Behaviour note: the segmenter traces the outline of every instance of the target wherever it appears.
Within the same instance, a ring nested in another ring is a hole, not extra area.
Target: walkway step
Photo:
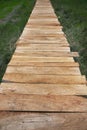
[[[13,61],[14,63],[18,61],[24,62],[28,61],[29,62],[74,62],[74,59],[71,57],[65,57],[67,58],[63,57],[54,57],[56,58],[52,57],[36,57],[22,56],[13,56],[11,60],[11,64]]]
[[[87,117],[86,113],[41,113],[37,112],[39,113],[32,112],[34,113],[24,112],[1,112],[0,115],[0,122],[1,130],[5,130],[6,127],[6,130],[33,130],[31,129],[36,130],[36,129],[39,130],[59,130],[57,129],[66,130],[70,130],[72,127],[72,130],[78,129],[79,127],[79,130],[86,130],[87,126]]]
[[[35,67],[31,66],[33,67],[25,66],[19,66],[21,67],[13,66],[9,66],[6,71],[6,74],[8,74],[12,73],[10,74],[14,73],[29,74],[46,74],[51,75],[49,74],[58,75],[81,75],[80,71],[78,67]]]
[[[15,57],[15,55],[18,56],[27,56],[36,57],[34,56],[41,57],[79,57],[78,53],[76,52],[71,52],[57,51],[36,51],[38,50],[34,51],[28,51],[30,52],[27,51],[26,53],[26,50],[17,51],[17,49],[14,54]]]
[[[39,49],[37,48],[46,49],[48,48],[52,50],[53,48],[57,48],[56,49],[61,47],[62,48],[70,47],[69,46],[69,44],[65,43],[57,44],[53,43],[55,44],[48,44],[50,43],[46,44],[42,44],[36,43],[38,44],[30,43],[22,43],[18,42],[17,44],[16,42],[17,47],[27,47]],[[58,50],[57,49],[57,51],[58,51]]]
[[[66,75],[41,75],[43,74],[39,75],[41,74],[35,75],[36,74],[31,74],[23,73],[25,74],[21,73],[8,73],[4,75],[3,80],[5,80],[7,82],[16,82],[23,83],[27,84],[25,83],[38,84],[43,84],[41,83],[48,84],[62,84],[60,83],[65,84],[86,84],[86,80],[84,76],[80,76],[72,75],[74,76],[68,75],[64,76]]]
[[[55,44],[53,43],[58,44],[62,43],[61,44],[63,43],[67,43],[67,42],[66,38],[60,38],[60,39],[57,37],[53,37],[57,39],[55,40],[51,37],[53,36],[50,37],[42,37],[41,39],[41,37],[35,40],[34,41],[34,36],[32,39],[28,38],[30,39],[26,38],[21,38],[19,39],[20,43],[22,42],[23,43],[27,43],[40,44]]]
[[[27,51],[31,50],[30,51],[38,50],[42,51],[40,50],[44,51],[49,50],[47,51],[51,50],[50,51],[52,50],[55,51],[59,50],[64,51],[68,52],[66,51],[70,52],[70,48],[68,47],[59,47],[54,45],[54,47],[47,45],[49,46],[42,46],[38,44],[37,43],[34,47],[34,44],[29,46],[28,45],[26,46],[27,45],[23,46],[17,46],[16,50],[20,50],[18,51],[23,50],[27,50],[25,51],[29,50]]]
[[[57,29],[61,30],[63,28],[60,24],[60,26],[42,26],[38,24],[37,26],[33,25],[31,25],[27,24],[25,27],[25,29],[30,29],[28,30],[37,29],[47,29],[45,30],[49,29],[47,30],[54,29],[59,30]],[[44,18],[42,19],[50,18],[48,17],[47,17],[39,16],[39,19]],[[37,16],[31,16],[31,18],[37,18]]]
[[[16,66],[14,65],[19,66],[27,66],[25,65],[30,66],[45,66],[43,67],[48,66],[54,67],[59,66],[64,66],[71,67],[69,66],[74,67],[72,66],[77,67],[78,66],[79,68],[79,64],[74,62],[37,62],[23,61],[15,61],[13,62],[11,61],[8,66],[11,65]]]
[[[31,84],[15,83],[9,83],[3,82],[0,87],[0,93],[9,93],[10,96],[10,93],[23,94],[32,94],[47,95],[87,95],[87,86],[85,85],[77,84],[79,85],[75,84]]]
[[[28,36],[28,34],[32,35],[33,34],[37,34],[35,35],[40,34],[41,35],[48,34],[49,37],[50,34],[54,36],[58,34],[58,35],[63,36],[64,34],[65,33],[61,30],[48,30],[44,29],[46,30],[42,29],[44,30],[37,29],[39,30],[34,29],[33,31],[29,29],[26,29],[24,30],[26,34],[26,32],[29,33],[25,36]],[[35,19],[35,21],[36,21],[36,20]],[[38,24],[38,21],[37,22]],[[40,22],[41,22],[41,21],[40,20]]]
[[[20,94],[10,94],[9,96],[9,92],[8,94],[0,94],[0,110],[3,111],[4,110],[8,111],[6,110],[13,111],[36,111],[40,112],[38,111],[55,112],[67,112],[65,111],[72,112],[87,112],[87,99],[83,97],[79,96],[70,96],[58,95],[60,96],[56,95],[38,95],[32,94],[28,95]]]

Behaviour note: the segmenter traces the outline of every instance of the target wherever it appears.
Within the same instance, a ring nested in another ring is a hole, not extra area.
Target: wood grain
[[[30,66],[49,66],[54,67],[61,66],[74,67],[72,66],[77,67],[78,66],[79,68],[79,64],[74,62],[36,62],[24,61],[26,62],[20,61],[13,61],[15,62],[10,61],[10,64],[9,62],[8,66],[11,65],[16,66],[14,65],[19,66],[27,66],[25,65]]]
[[[6,73],[15,73],[30,74],[47,74],[51,75],[49,74],[58,75],[80,75],[80,71],[78,67],[36,67],[22,66],[19,67],[15,66],[9,66],[6,71]]]
[[[71,57],[65,57],[67,58],[63,57],[54,57],[56,58],[52,57],[36,57],[22,56],[17,56],[15,55],[14,57],[14,54],[11,60],[11,62],[15,62],[19,61],[24,62],[28,61],[31,62],[74,62],[74,59]]]
[[[25,94],[32,94],[47,95],[87,95],[87,87],[86,85],[76,84],[31,84],[15,83],[9,83],[3,82],[0,87],[0,93],[10,93],[8,94],[12,93]]]
[[[23,112],[0,112],[0,130],[86,130],[87,128],[87,113],[39,113]]]
[[[45,75],[47,74],[43,75],[37,75],[33,74],[19,73],[6,73],[3,78],[3,80],[7,81],[8,82],[14,82],[25,83],[26,85],[26,83],[43,84],[41,83],[48,84],[62,84],[60,83],[65,84],[86,84],[86,80],[84,76],[78,76],[74,75],[76,76],[66,75],[67,76],[63,75]]]
[[[38,50],[34,51],[28,51],[30,52],[27,51],[26,53],[26,50],[22,50],[20,51],[16,50],[14,54],[14,55],[21,56],[25,56],[25,55],[33,57],[37,56],[38,57],[53,57],[51,56],[56,57],[79,57],[78,53],[76,52],[71,52],[57,51],[36,51]]]
[[[10,96],[8,92],[7,94],[2,93],[4,94],[0,94],[0,108],[1,112],[2,110],[19,111],[43,111],[41,112],[46,111],[46,112],[48,111],[55,112],[53,111],[58,112],[74,112],[72,111],[77,112],[87,112],[87,98],[86,98],[79,96],[75,96],[59,95],[41,95],[33,94],[35,95],[31,94],[29,95],[19,94],[10,94]]]

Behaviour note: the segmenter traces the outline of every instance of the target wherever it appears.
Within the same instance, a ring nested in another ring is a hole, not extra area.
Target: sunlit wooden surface
[[[18,40],[16,44],[16,49],[8,66],[3,78],[2,82],[0,86],[0,130],[87,130],[87,101],[86,97],[87,93],[86,79],[85,76],[82,76],[79,68],[79,64],[75,62],[74,58],[79,56],[77,52],[71,52],[71,50],[68,42],[66,36],[62,30],[63,27],[59,21],[49,0],[37,0],[36,4],[28,21],[21,36]]]

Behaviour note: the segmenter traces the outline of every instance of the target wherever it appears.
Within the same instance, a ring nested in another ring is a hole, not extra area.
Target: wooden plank
[[[74,96],[60,95],[54,96],[56,95],[37,95],[33,94],[35,95],[29,94],[31,95],[17,94],[10,94],[9,96],[9,92],[8,94],[0,94],[0,110],[3,111],[1,110],[18,111],[40,111],[59,112],[87,112],[87,98],[80,96]]]
[[[19,66],[21,67],[13,66],[8,66],[6,72],[6,73],[10,73],[8,74],[12,73],[16,73],[29,74],[46,74],[51,75],[49,74],[58,75],[81,75],[80,71],[78,67],[35,67],[31,66],[33,67],[25,66]]]
[[[37,113],[33,112],[35,113],[27,112],[0,112],[0,124],[1,130],[37,130],[35,129],[40,130],[72,130],[70,129],[75,130],[86,130],[87,128],[87,113]]]
[[[30,49],[35,48],[36,49],[41,48],[41,50],[45,49],[43,50],[47,49],[45,50],[50,49],[48,50],[57,49],[55,48],[63,49],[68,48],[70,51],[69,44],[64,43],[62,44],[54,44],[56,43],[52,44],[34,44],[30,43],[32,44],[26,43],[20,43],[15,45],[17,45],[17,47],[25,47],[23,48],[27,47],[32,48]]]
[[[14,55],[23,56],[25,55],[35,57],[35,56],[40,57],[46,57],[44,56],[49,57],[79,57],[79,54],[76,52],[70,52],[56,51],[31,51],[27,52],[29,51],[26,52],[25,50],[19,51],[16,50],[14,54]]]
[[[32,13],[33,16],[37,15],[37,17],[40,16],[50,16],[48,17],[52,16],[56,17],[56,15],[50,12],[49,13],[45,12],[47,13]]]
[[[28,43],[25,43],[25,44],[24,43],[22,44],[21,42],[20,44],[17,44],[17,50],[19,48],[19,49],[23,49],[23,48],[26,49],[27,47],[28,49],[35,49],[38,50],[40,48],[40,50],[47,50],[48,49],[48,50],[51,50],[54,49],[58,51],[57,49],[59,49],[59,50],[70,50],[70,47],[67,46],[67,44],[64,44],[61,46],[59,44],[46,44],[44,43],[44,44],[39,44],[39,43],[38,44],[28,44]],[[58,48],[56,49],[56,48]],[[65,46],[64,46],[65,45]]]
[[[34,32],[34,33],[37,32],[37,33],[43,33],[44,34],[44,33],[47,33],[50,34],[50,33],[56,34],[57,32],[58,34],[61,33],[61,34],[64,34],[64,33],[61,28],[58,28],[58,29],[48,29],[48,28],[45,28],[41,30],[40,28],[34,28],[32,29],[32,28],[25,28],[24,31],[23,31],[24,33],[30,33],[30,34]],[[34,31],[32,32],[32,31]],[[36,21],[36,20],[35,20]]]
[[[57,40],[65,40],[67,39],[63,36],[65,36],[62,32],[58,32],[52,33],[54,32],[47,33],[49,32],[45,33],[47,32],[42,33],[44,32],[39,32],[35,31],[37,32],[31,32],[33,33],[27,32],[25,36],[25,34],[22,35],[20,39],[22,38],[26,38],[27,40],[27,38],[31,40],[32,40],[32,37],[34,37],[33,40],[35,38],[37,40],[41,39],[42,40],[47,40],[47,38],[55,41]],[[65,41],[63,41],[63,42],[64,42]]]
[[[26,73],[24,74],[20,73],[22,74],[18,73],[11,73],[9,74],[5,74],[3,78],[4,81],[9,82],[16,82],[23,83],[27,84],[25,83],[36,84],[43,84],[41,83],[48,84],[62,84],[60,83],[65,84],[86,84],[86,80],[84,76],[80,76],[72,75],[74,76],[68,75],[64,76],[66,75],[41,75],[27,74]]]
[[[36,21],[32,19],[30,19],[29,18],[28,23],[35,24],[33,23],[38,23],[42,24],[46,23],[49,24],[47,23],[51,24],[55,24],[60,25],[60,23],[57,19],[51,20],[47,19],[45,22],[45,20],[41,21],[41,19],[36,20]],[[37,16],[42,15],[43,17],[44,13],[41,14],[41,12],[37,12],[35,13],[31,12],[34,14],[39,15]],[[52,14],[53,13],[48,13],[46,14],[48,17],[48,14]]]
[[[34,24],[34,26],[27,24],[25,27],[25,29],[29,29],[32,30],[37,29],[41,29],[48,30],[46,29],[51,30],[55,30],[53,29],[58,30],[62,30],[63,27],[61,26],[56,26],[58,27],[52,26],[47,26],[49,27],[45,26],[44,27],[39,25],[35,26]],[[42,17],[37,17],[40,19]],[[44,19],[46,19],[45,17]]]
[[[59,37],[63,39],[64,39],[63,35],[64,36],[66,35],[61,31],[57,32],[59,31],[56,32],[55,30],[55,33],[51,31],[50,33],[46,31],[42,32],[36,31],[29,32],[31,31],[29,31],[25,33],[26,32],[24,32],[21,37],[24,38],[30,38],[31,40],[32,37],[37,39],[38,38],[51,38],[51,36],[54,40],[58,39]],[[54,38],[55,38],[56,39],[54,39]]]
[[[28,31],[42,31],[43,33],[44,31],[48,31],[49,32],[50,31],[54,32],[54,31],[61,32],[62,31],[62,27],[61,26],[57,27],[56,28],[54,27],[54,28],[51,27],[51,28],[43,27],[43,26],[36,26],[36,27],[34,27],[33,26],[32,27],[30,25],[25,26],[25,28],[24,28],[23,32],[28,32]],[[36,20],[36,19],[35,19]],[[27,26],[28,26],[28,27]]]
[[[2,82],[0,88],[0,93],[7,93],[11,94],[9,93],[25,94],[32,94],[47,95],[87,95],[87,87],[86,85],[74,84],[73,85],[71,84],[67,85],[69,84],[30,84],[14,83],[8,83]]]
[[[42,15],[43,16],[54,15],[55,16],[51,10],[50,12],[46,12],[46,14],[43,12],[32,12],[32,15],[38,15],[36,16]]]
[[[55,14],[54,16],[51,12],[51,14],[41,15],[42,14],[36,15],[37,14],[32,14],[32,17],[36,17],[37,15],[37,17],[50,18],[57,18]],[[55,24],[52,25],[55,26]],[[60,26],[59,24],[58,26]]]
[[[47,36],[44,32],[44,34],[40,34],[40,37],[39,34],[35,33],[37,34],[34,34],[30,35],[32,34],[27,34],[27,36],[25,37],[23,36],[19,38],[19,40],[23,39],[21,40],[25,39],[26,42],[27,40],[29,41],[33,41],[37,40],[35,41],[43,40],[41,41],[39,42],[43,42],[44,41],[45,44],[45,41],[48,41],[48,43],[51,43],[51,41],[55,43],[55,44],[59,42],[60,40],[61,42],[61,44],[67,41],[67,40],[65,36],[62,34],[54,34],[56,35],[52,34],[47,34]],[[34,37],[32,40],[32,35]],[[34,39],[35,38],[37,39]],[[69,42],[67,42],[67,43],[68,43]]]
[[[29,28],[25,28],[23,32],[30,33],[31,34],[36,32],[37,33],[43,33],[44,35],[44,33],[49,35],[50,34],[56,34],[54,35],[59,34],[64,34],[64,32],[60,29],[62,28],[58,29],[60,28],[53,30],[55,29],[45,29],[45,28],[41,30],[38,28],[39,29],[34,29],[33,27],[33,31]],[[36,20],[35,19],[35,21],[36,21]],[[51,30],[51,31],[50,32],[50,30]]]
[[[54,44],[49,44],[48,42],[47,44],[44,43],[43,45],[42,43],[36,43],[36,44],[33,43],[29,43],[29,42],[19,42],[19,41],[16,43],[16,46],[22,47],[21,46],[27,47],[27,46],[29,47],[29,46],[32,46],[33,47],[35,45],[35,46],[39,46],[39,47],[41,46],[43,48],[47,49],[48,48],[52,50],[52,46],[53,48],[57,48],[57,47],[69,47],[69,44],[68,43],[60,43],[60,44],[55,44],[55,43]],[[39,46],[39,45],[41,45]],[[33,44],[33,45],[32,45]],[[58,50],[57,51],[58,51]]]
[[[67,43],[66,42],[68,43],[66,37],[65,38],[62,34],[61,36],[57,35],[53,36],[51,35],[47,36],[43,35],[43,36],[38,37],[40,36],[33,36],[37,39],[33,39],[32,38],[30,35],[27,39],[27,36],[26,38],[22,37],[19,38],[19,42],[21,39],[23,43],[23,39],[25,41],[34,42],[36,40],[36,42],[38,42],[42,43],[43,41],[43,43],[47,42],[51,44],[52,43],[56,43],[54,44],[59,43],[65,43],[63,42]]]
[[[74,62],[36,62],[24,61],[26,62],[20,61],[14,61],[16,62],[9,61],[11,62],[7,65],[9,66],[10,65],[15,66],[13,65],[20,66],[45,66],[43,67],[48,66],[54,67],[55,65],[55,67],[58,66],[66,66],[71,67],[69,66],[73,67],[71,66],[78,67],[79,67],[79,64]]]
[[[25,61],[32,62],[74,62],[74,59],[71,57],[65,57],[67,58],[63,57],[54,57],[56,58],[52,57],[36,57],[22,56],[14,56],[14,54],[11,60],[11,62],[15,62],[13,63],[21,61],[22,62],[27,62]]]
[[[36,20],[37,21],[41,20],[43,23],[43,20],[46,21],[44,20],[49,21],[51,20],[52,21],[57,21],[59,20],[52,17],[50,18],[45,17],[47,18],[40,17],[40,19],[37,17],[30,16],[32,17],[28,20],[32,21]]]
[[[36,44],[32,45],[18,46],[17,45],[16,50],[20,50],[18,51],[23,50],[29,51],[33,50],[31,51],[35,50],[39,50],[43,51],[46,50],[44,51],[49,50],[47,51],[51,50],[55,51],[59,50],[64,51],[62,50],[70,52],[70,48],[68,47],[61,47],[57,46],[53,45],[55,46],[51,46],[47,45],[49,46],[45,46],[38,44],[34,45]]]
[[[21,42],[23,42],[36,43],[40,44],[38,43],[43,44],[45,43],[46,45],[47,43],[50,44],[55,44],[53,43],[57,44],[60,43],[58,44],[62,43],[60,44],[64,43],[68,43],[67,42],[66,38],[63,38],[62,40],[62,38],[54,40],[54,38],[50,37],[41,37],[39,38],[38,36],[36,40],[32,39],[33,38],[30,39],[21,37],[19,40]]]
[[[38,25],[49,26],[60,26],[60,23],[43,23],[39,22],[37,23],[28,23],[28,24],[33,25],[37,25],[40,24]],[[48,15],[46,16],[48,16],[52,15],[50,14]],[[35,15],[37,15],[36,13]],[[40,16],[40,15],[39,14],[39,16]]]
[[[32,12],[39,12],[41,10],[42,13],[44,13],[48,11],[48,12],[52,12],[54,15],[54,10],[51,5],[48,9],[48,10],[45,10],[45,8],[47,9],[47,7],[46,7],[44,8],[43,6],[43,10],[41,7],[37,7],[37,4]]]
[[[58,18],[54,15],[45,16],[39,15],[40,16],[32,15],[30,17],[31,19],[36,18],[50,18],[48,19],[54,18]]]
[[[55,15],[54,12],[54,10],[53,9],[49,9],[49,8],[48,6],[48,10],[43,9],[42,11],[39,7],[39,9],[34,8],[33,12],[32,10],[32,15],[37,13],[38,14],[46,14],[44,13],[49,14],[50,14],[50,13],[54,15]]]
[[[54,19],[45,19],[47,20],[40,19],[36,19],[32,20],[34,19],[29,19],[28,24],[37,24],[37,23],[41,25],[48,23],[46,24],[50,23],[48,24],[54,24],[52,23],[60,25],[59,21],[56,19],[52,20]],[[41,31],[43,31],[42,29]],[[56,33],[56,30],[55,31]],[[58,29],[58,31],[59,31],[59,30]]]
[[[43,9],[54,10],[51,5],[47,6],[48,5],[44,6],[37,6],[37,5],[33,8],[39,10]]]
[[[47,38],[43,38],[46,40],[39,40],[41,39],[36,40],[30,39],[20,38],[18,41],[18,43],[23,43],[36,44],[59,44],[60,46],[60,42],[62,44],[67,44],[68,43],[66,39],[62,39],[52,40],[50,40],[54,38],[49,38],[51,37]],[[49,39],[49,40],[48,41],[48,39]]]
[[[40,20],[37,16],[37,18],[31,18],[30,17],[29,22],[44,22],[42,21],[47,22],[45,21],[49,22],[51,21],[54,22],[58,22],[58,20],[54,18],[50,18],[49,20],[49,18],[45,18],[44,20],[44,18],[40,18]],[[55,31],[56,31],[56,30],[55,29]],[[58,29],[58,31],[59,31],[59,30]]]
[[[32,16],[34,14],[38,14],[36,15],[41,14],[42,14],[42,15],[46,13],[49,14],[54,14],[53,10],[46,10],[48,11],[44,10],[39,10],[35,9],[32,11]],[[55,20],[56,20],[56,19],[55,18]]]

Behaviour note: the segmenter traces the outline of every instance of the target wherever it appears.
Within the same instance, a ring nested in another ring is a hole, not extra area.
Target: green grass
[[[80,56],[79,58],[75,58],[75,59],[78,63],[79,61],[80,67],[82,74],[86,75],[87,78],[87,0],[51,0],[53,6],[57,15],[58,17],[59,15],[59,19],[64,28],[65,29],[63,29],[66,34],[68,40],[70,44],[72,52],[73,51],[78,51],[78,52]]]
[[[0,19],[3,18],[4,18],[18,5],[20,5],[20,1],[16,0],[10,1],[12,0],[5,1],[7,0],[1,0],[0,3]]]
[[[16,0],[0,0],[0,82],[2,78],[5,71],[7,65],[10,60],[13,53],[15,49],[15,44],[17,40],[21,34],[26,23],[34,6],[35,2],[35,0],[18,0],[20,1]]]

